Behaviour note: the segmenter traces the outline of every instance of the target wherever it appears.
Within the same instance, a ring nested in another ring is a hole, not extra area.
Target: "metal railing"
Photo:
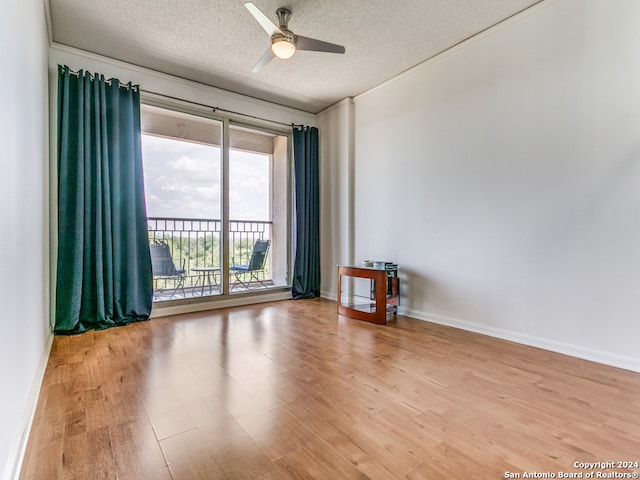
[[[222,223],[220,219],[207,219],[152,217],[148,217],[147,222],[149,239],[150,243],[161,240],[168,244],[175,267],[185,269],[184,286],[187,296],[193,296],[196,286],[201,288],[204,277],[193,269],[202,267],[213,268],[220,268],[221,246],[221,227]],[[268,221],[242,220],[229,220],[229,265],[248,264],[255,240],[271,240],[272,222]],[[176,279],[155,279],[155,287],[159,292],[175,289]],[[268,266],[263,274],[263,280],[268,281],[269,277]]]

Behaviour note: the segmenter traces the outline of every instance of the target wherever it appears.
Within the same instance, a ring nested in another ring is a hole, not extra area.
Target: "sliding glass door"
[[[289,135],[234,124],[224,121],[148,105],[142,105],[142,143],[150,245],[154,270],[154,302],[206,298],[261,291],[289,286],[289,252],[290,240]]]
[[[238,293],[288,285],[288,177],[288,137],[237,125],[231,125],[229,136],[229,219],[228,232],[230,261],[229,266],[229,293]]]

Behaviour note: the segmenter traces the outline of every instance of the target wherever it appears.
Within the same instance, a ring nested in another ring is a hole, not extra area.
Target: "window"
[[[148,105],[142,105],[142,142],[150,244],[167,245],[170,259],[154,259],[154,301],[233,295],[289,286],[290,207],[289,178],[289,135]],[[228,129],[229,146],[223,144],[224,130]],[[159,266],[169,264],[167,271]]]

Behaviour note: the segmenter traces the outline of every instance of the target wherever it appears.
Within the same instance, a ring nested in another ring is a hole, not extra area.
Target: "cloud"
[[[221,186],[220,175],[221,153],[219,148],[200,144],[154,136],[143,135],[143,157],[148,216],[154,217],[220,219],[220,198]],[[230,169],[229,174],[230,192],[230,219],[257,220],[269,220],[270,198],[270,173],[269,156],[231,150],[230,155]]]

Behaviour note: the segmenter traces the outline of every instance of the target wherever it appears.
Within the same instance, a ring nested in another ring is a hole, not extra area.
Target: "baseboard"
[[[262,293],[258,295],[248,296],[229,297],[222,299],[213,297],[210,301],[163,306],[160,304],[155,304],[152,310],[151,318],[156,318],[165,316],[196,312],[211,310],[222,308],[239,306],[291,299],[292,295],[290,290],[284,290],[271,293]]]
[[[477,324],[434,314],[410,310],[401,310],[399,313],[416,319],[486,335],[570,356],[640,373],[640,358],[626,356],[557,341],[500,328]]]
[[[321,297],[324,298],[334,301],[337,301],[337,294],[334,292],[329,292],[321,291]]]
[[[566,343],[509,330],[479,324],[425,312],[407,309],[400,306],[398,314],[420,320],[464,330],[510,341],[570,356],[640,373],[640,358],[627,356]],[[337,295],[332,292],[321,292],[321,297],[337,302]]]
[[[31,429],[47,365],[54,337],[53,333],[50,333],[47,339],[38,365],[33,380],[23,413],[7,462],[2,478],[2,480],[18,480],[20,475],[25,452]]]

